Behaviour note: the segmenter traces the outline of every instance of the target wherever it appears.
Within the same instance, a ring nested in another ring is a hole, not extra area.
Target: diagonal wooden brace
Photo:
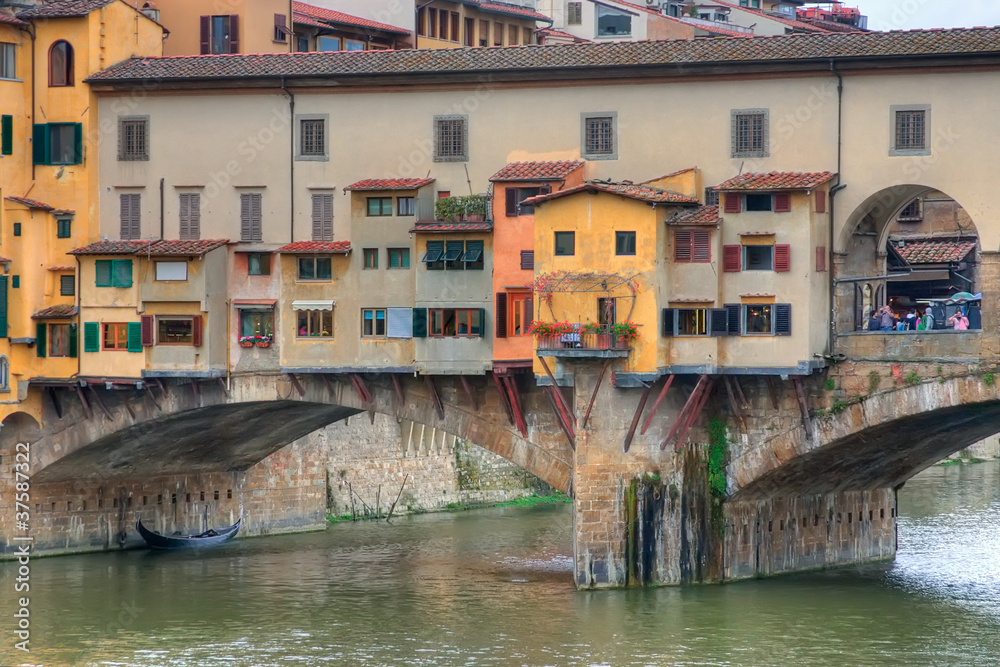
[[[473,389],[465,375],[459,375],[460,381],[466,394],[469,398],[474,412],[479,412],[479,405]]]
[[[528,436],[526,421],[520,397],[520,393],[515,380],[513,376],[508,375],[503,377],[503,381],[506,387],[516,426],[524,437]]]
[[[652,385],[647,385],[644,389],[632,420],[630,427],[623,444],[623,450],[626,454],[628,452],[638,424],[652,388]]]
[[[424,375],[424,379],[430,393],[437,415],[440,420],[444,420],[444,406],[437,388],[431,375]]]
[[[601,371],[595,384],[594,390],[584,417],[581,426],[582,429],[586,429],[587,424],[598,393],[601,387],[610,362],[605,361],[602,367]]]
[[[707,375],[701,375],[699,380],[667,435],[660,445],[661,450],[665,450],[685,421],[690,411],[694,408],[707,381]]]
[[[667,378],[665,383],[651,409],[641,431],[641,434],[645,434],[651,424],[656,412],[664,399],[674,379],[674,375],[670,374]]]

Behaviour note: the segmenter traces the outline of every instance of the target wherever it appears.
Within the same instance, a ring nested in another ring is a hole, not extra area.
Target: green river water
[[[896,562],[722,585],[623,591],[577,592],[572,585],[571,508],[566,504],[505,508],[396,518],[392,524],[338,524],[321,533],[242,540],[203,554],[135,551],[32,560],[30,585],[31,652],[14,651],[14,563],[0,563],[0,665],[228,666],[387,665],[1000,665],[1000,461],[968,466],[936,467],[909,481],[900,494],[899,552]]]

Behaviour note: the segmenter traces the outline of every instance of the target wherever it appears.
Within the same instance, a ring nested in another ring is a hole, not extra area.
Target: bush
[[[912,386],[921,383],[921,378],[915,369],[909,372],[905,377],[904,380],[907,385]]]
[[[824,387],[826,391],[832,391],[836,389],[836,385],[834,380],[831,377],[825,380]]]
[[[881,376],[877,370],[871,370],[868,375],[868,392],[871,393],[878,391],[881,383]]]

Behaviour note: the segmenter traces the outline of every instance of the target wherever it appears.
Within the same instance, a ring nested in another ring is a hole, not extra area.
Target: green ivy
[[[707,464],[709,485],[712,495],[717,498],[724,498],[726,494],[726,465],[729,453],[726,422],[720,418],[716,417],[711,419],[708,426],[709,439],[708,458]]]

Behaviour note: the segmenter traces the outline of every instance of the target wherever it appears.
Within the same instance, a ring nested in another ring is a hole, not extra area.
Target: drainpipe
[[[32,131],[32,140],[33,142],[34,132],[33,126],[36,119],[36,56],[35,52],[36,46],[36,32],[34,24],[32,22],[30,29],[26,29],[30,36],[31,44],[31,109]],[[34,146],[32,143],[32,187],[36,177],[36,166],[34,158]]]
[[[841,183],[842,153],[842,122],[843,80],[835,65],[835,61],[831,59],[830,64],[831,71],[836,77],[838,81],[837,90],[838,99],[837,120],[837,170],[836,185],[830,188],[829,198],[830,202],[829,212],[828,251],[830,255],[829,278],[829,299],[830,327],[827,348],[827,355],[831,357],[834,353],[834,344],[837,330],[836,313],[835,287],[837,283],[835,279],[834,247],[835,201],[835,194],[847,186]]]
[[[290,182],[289,186],[290,200],[290,236],[289,243],[295,242],[295,180],[294,175],[295,153],[295,100],[294,96],[287,88],[285,82],[285,77],[281,77],[281,87],[289,99],[289,104],[291,124],[290,139],[290,159],[289,178]]]
[[[161,177],[159,185],[159,212],[160,232],[159,236],[160,240],[164,240],[165,218],[164,210],[165,192],[165,179]]]
[[[81,363],[84,351],[80,345],[80,337],[83,336],[82,304],[81,291],[82,286],[81,265],[79,257],[75,255],[76,267],[76,304],[78,325],[77,334],[77,371],[75,375],[79,376],[82,368]]]

